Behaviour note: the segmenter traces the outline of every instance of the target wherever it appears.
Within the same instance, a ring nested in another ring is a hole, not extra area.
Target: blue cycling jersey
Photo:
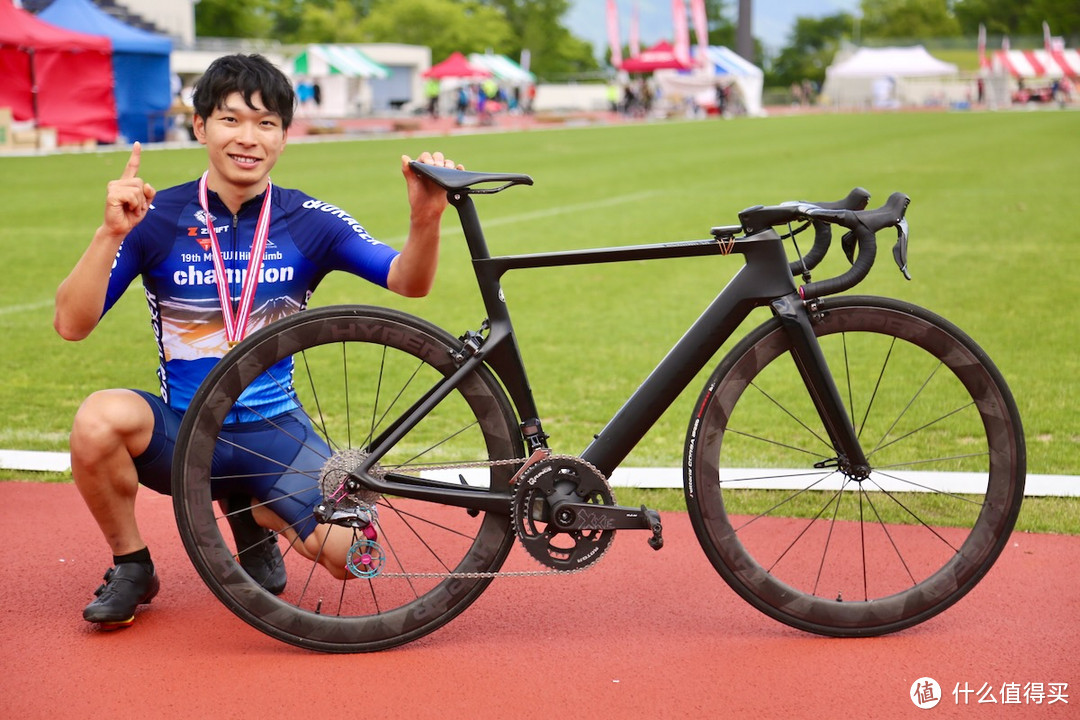
[[[111,308],[135,278],[141,274],[158,348],[161,397],[172,407],[184,412],[205,375],[230,347],[226,339],[205,214],[198,201],[196,180],[158,192],[146,217],[126,236],[112,267],[103,314]],[[271,192],[271,224],[248,327],[248,333],[304,308],[321,279],[332,270],[346,270],[385,288],[391,262],[399,252],[373,239],[360,224],[340,209],[295,190],[274,186]],[[246,202],[234,216],[214,193],[209,191],[209,205],[235,307],[244,283],[263,195]],[[250,422],[297,408],[291,389],[292,361],[286,358],[247,388],[227,422]]]

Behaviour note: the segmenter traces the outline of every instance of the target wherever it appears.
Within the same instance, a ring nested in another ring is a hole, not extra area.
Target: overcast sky
[[[785,45],[796,17],[822,17],[842,11],[855,13],[860,0],[753,0],[752,32],[774,53]],[[633,5],[639,6],[639,27],[643,47],[664,39],[669,40],[673,38],[671,0],[616,0],[620,18],[620,31],[623,45],[627,44]],[[568,28],[577,36],[592,42],[598,53],[606,54],[607,42],[605,14],[606,0],[572,0],[572,8],[565,18]],[[729,0],[728,5],[734,22],[738,6],[738,0]],[[695,42],[693,28],[691,24],[691,45]]]

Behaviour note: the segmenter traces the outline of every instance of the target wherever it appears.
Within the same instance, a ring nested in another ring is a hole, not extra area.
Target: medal
[[[234,315],[229,280],[208,203],[207,180],[208,171],[203,173],[198,185],[198,199],[204,213],[209,236],[216,283],[223,317],[226,340],[230,349],[242,340],[246,332],[262,266],[270,225],[270,203],[272,183],[268,181],[254,236],[247,269],[239,281],[241,290],[239,304]]]

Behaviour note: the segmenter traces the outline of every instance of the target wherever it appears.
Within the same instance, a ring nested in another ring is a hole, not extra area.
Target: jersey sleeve
[[[152,205],[149,212],[140,223],[133,228],[125,238],[116,255],[111,269],[102,316],[113,306],[126,291],[133,280],[166,256],[171,245],[171,231],[168,226],[169,222],[167,210],[163,210],[160,205]],[[158,238],[158,242],[154,242],[152,238]]]
[[[391,263],[400,254],[397,250],[376,240],[351,216],[339,208],[308,197],[302,204],[302,210],[297,214],[290,230],[300,251],[326,272],[333,270],[342,270],[361,277],[382,287],[386,288]]]
[[[142,259],[143,253],[143,247],[139,225],[132,229],[124,240],[116,254],[110,273],[105,302],[102,312],[102,317],[119,300],[134,279],[141,273],[143,265]]]

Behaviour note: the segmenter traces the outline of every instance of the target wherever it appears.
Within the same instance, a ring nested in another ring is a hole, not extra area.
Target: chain
[[[373,580],[382,578],[389,579],[436,578],[469,579],[480,579],[516,577],[533,577],[555,575],[569,575],[579,573],[592,565],[586,566],[567,570],[551,569],[526,571],[466,572],[396,572],[378,573],[369,579]],[[516,465],[527,463],[528,458],[513,458],[511,459],[464,462],[445,465],[426,465],[413,467],[422,471],[465,469],[480,467],[494,467]]]

